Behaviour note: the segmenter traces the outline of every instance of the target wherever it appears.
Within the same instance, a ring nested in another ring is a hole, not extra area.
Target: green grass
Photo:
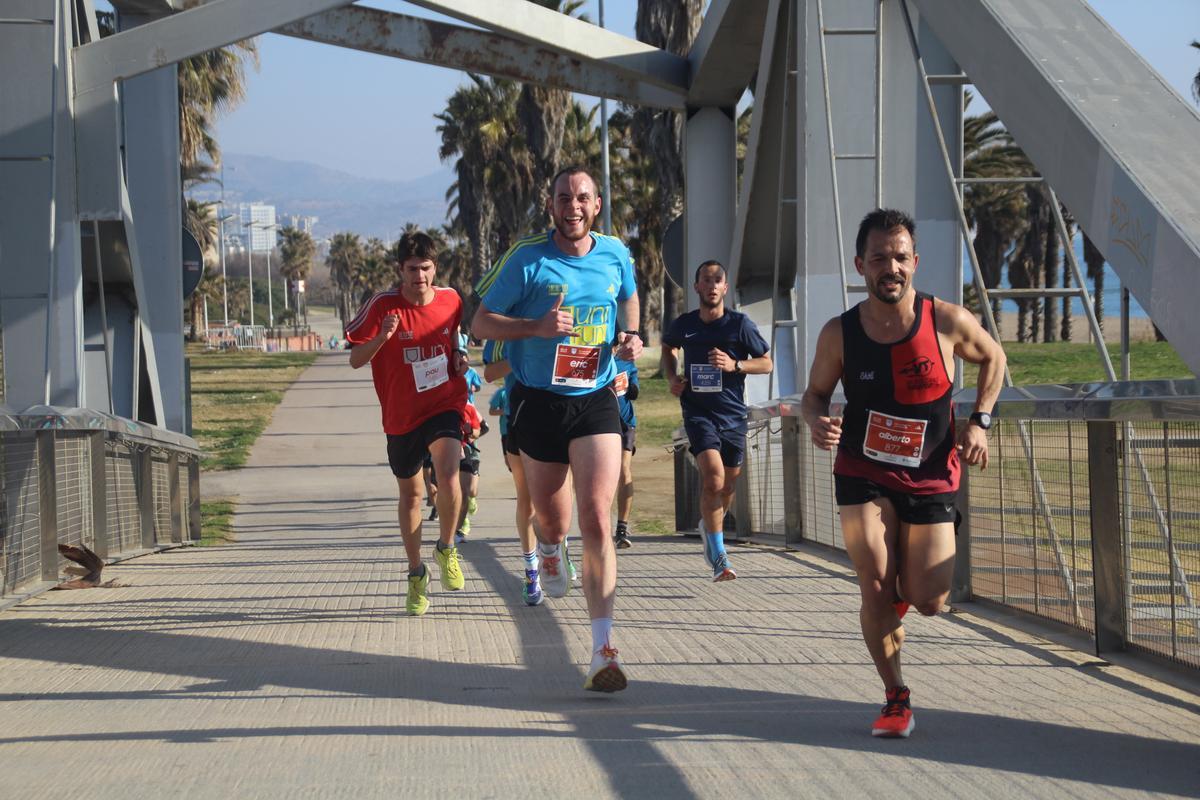
[[[254,351],[228,352],[206,351],[197,346],[189,346],[192,395],[193,435],[204,451],[200,468],[209,471],[233,470],[244,465],[251,447],[267,425],[284,392],[316,357],[316,353],[266,353]],[[234,505],[228,497],[201,500],[201,546],[218,545],[232,540],[231,527]]]
[[[1004,345],[1010,371],[1015,385],[1083,383],[1106,380],[1106,375],[1094,345],[1083,343],[1010,343]],[[1131,380],[1142,380],[1194,377],[1169,342],[1137,342],[1130,345]],[[1108,348],[1115,370],[1120,374],[1120,346],[1109,343]],[[974,386],[978,369],[972,365],[966,365],[963,377],[967,386]]]
[[[231,528],[234,506],[233,502],[226,498],[201,501],[201,539],[197,542],[197,546],[210,546],[222,544],[232,541]]]
[[[203,470],[230,470],[244,465],[251,446],[267,425],[284,392],[316,357],[316,353],[266,353],[255,351],[216,352],[190,348],[191,368],[193,434],[205,452],[201,464]]]

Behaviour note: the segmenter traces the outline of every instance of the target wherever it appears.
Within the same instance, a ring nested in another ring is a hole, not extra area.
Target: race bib
[[[448,360],[444,354],[439,354],[427,359],[415,361],[411,364],[413,372],[414,381],[417,392],[424,392],[446,383],[449,379],[448,372]]]
[[[599,372],[601,350],[600,346],[585,346],[558,344],[556,348],[554,368],[552,379],[552,385],[582,388],[594,388],[597,383],[597,376]]]
[[[618,397],[623,396],[627,393],[629,385],[629,373],[619,371],[614,380],[613,388],[615,393]]]
[[[689,382],[691,391],[701,393],[717,393],[722,391],[722,374],[719,368],[709,364],[691,364]]]
[[[866,456],[877,461],[909,467],[920,467],[921,457],[924,437],[928,422],[924,420],[906,419],[868,410],[868,418],[863,451]]]

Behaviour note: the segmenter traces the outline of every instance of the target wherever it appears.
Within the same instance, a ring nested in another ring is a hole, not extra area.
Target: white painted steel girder
[[[633,78],[679,92],[686,92],[689,79],[689,65],[686,59],[592,24],[522,0],[410,0],[413,4],[589,62],[600,62]]]
[[[662,108],[682,109],[686,103],[683,90],[666,88],[631,77],[627,71],[613,69],[605,61],[591,61],[499,34],[371,8],[353,6],[327,11],[276,29],[275,33],[322,43],[455,69],[560,88],[593,96],[610,98],[635,105]]]
[[[769,8],[773,4],[768,0],[712,0],[707,9],[700,29],[688,57],[691,68],[691,79],[688,97],[689,104],[695,106],[735,106],[742,96],[753,77],[762,48]]]
[[[1200,163],[1192,155],[1200,138],[1200,115],[1159,76],[1083,0],[1059,0],[1049,3],[1026,0],[911,0],[915,5],[1071,212],[1193,372],[1200,372],[1200,316],[1194,312],[1192,299],[1200,282]]]

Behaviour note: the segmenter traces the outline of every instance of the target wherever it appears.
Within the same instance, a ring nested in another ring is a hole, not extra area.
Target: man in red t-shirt
[[[457,475],[461,451],[461,421],[468,394],[464,375],[468,367],[466,352],[457,348],[462,312],[461,301],[455,289],[434,287],[437,253],[435,242],[424,233],[404,234],[397,247],[400,288],[375,294],[346,327],[345,337],[353,345],[349,362],[356,369],[370,362],[374,385],[380,402],[389,463],[399,487],[399,522],[409,565],[406,613],[420,616],[428,607],[429,574],[421,558],[421,465],[427,451],[432,457],[441,488],[437,498],[441,534],[434,553],[443,589],[458,590],[465,585],[453,536],[462,501]]]

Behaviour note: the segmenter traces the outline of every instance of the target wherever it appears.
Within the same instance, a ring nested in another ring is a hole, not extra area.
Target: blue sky
[[[225,151],[312,162],[361,176],[412,179],[440,169],[435,113],[443,109],[446,99],[467,78],[456,71],[271,35],[260,37],[261,70],[248,76],[248,100],[219,122],[219,142]],[[1090,0],[1092,6],[1178,91],[1190,100],[1190,81],[1200,67],[1200,52],[1187,44],[1200,36],[1200,0]],[[636,0],[605,0],[606,27],[633,37]],[[365,4],[421,16],[435,16],[399,0],[369,0]],[[586,0],[585,10],[594,22],[598,17],[598,0]]]

